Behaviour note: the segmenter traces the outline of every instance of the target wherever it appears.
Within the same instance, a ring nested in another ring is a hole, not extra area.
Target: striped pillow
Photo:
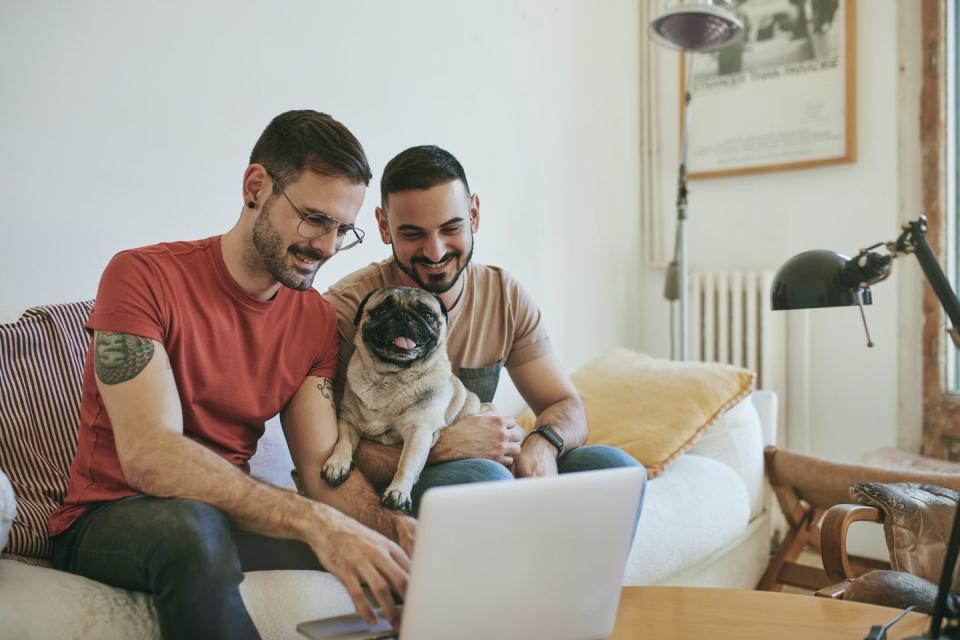
[[[63,501],[69,477],[69,468],[76,449],[83,364],[91,337],[83,327],[93,305],[92,301],[38,307],[27,310],[17,322],[0,326],[0,467],[9,477],[16,495],[17,513],[5,551],[12,554],[42,558],[50,557],[51,548],[47,534],[47,518]]]

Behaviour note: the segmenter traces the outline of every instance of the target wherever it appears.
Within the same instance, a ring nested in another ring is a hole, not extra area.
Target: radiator
[[[727,363],[753,370],[757,376],[757,388],[775,390],[782,403],[785,398],[786,366],[785,313],[771,311],[769,294],[774,274],[770,271],[746,271],[742,272],[692,272],[690,280],[690,350],[692,360]]]

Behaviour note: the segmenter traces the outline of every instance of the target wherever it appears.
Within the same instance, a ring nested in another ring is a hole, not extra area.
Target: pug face
[[[430,356],[445,341],[446,321],[446,309],[435,295],[417,288],[398,287],[377,290],[368,295],[358,309],[355,321],[362,336],[362,340],[371,355],[381,362],[407,367]]]

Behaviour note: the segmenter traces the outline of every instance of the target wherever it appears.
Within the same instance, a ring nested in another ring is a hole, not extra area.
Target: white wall
[[[30,305],[93,297],[101,270],[115,251],[164,240],[191,239],[224,232],[241,212],[240,180],[251,146],[271,117],[290,108],[316,108],[340,118],[364,143],[376,177],[393,154],[413,144],[436,143],[457,154],[483,204],[476,259],[504,266],[525,284],[539,302],[565,363],[572,367],[609,345],[637,343],[640,334],[638,173],[638,13],[635,0],[608,0],[598,3],[541,0],[411,1],[157,2],[118,0],[51,1],[7,0],[0,5],[0,109],[2,234],[0,238],[0,273],[4,274],[0,320],[9,321]],[[317,276],[317,288],[389,253],[373,233],[378,184],[373,182],[358,221],[373,240],[336,258]]]
[[[858,157],[855,163],[792,171],[691,181],[690,192],[690,239],[691,270],[776,269],[791,256],[808,249],[830,249],[851,255],[874,242],[896,239],[900,224],[898,158],[898,102],[897,1],[872,0],[858,3],[857,28]],[[851,460],[871,448],[898,444],[898,310],[899,278],[920,279],[919,269],[907,259],[898,262],[891,281],[874,288],[874,306],[865,308],[875,347],[868,350],[857,308],[791,312],[788,316],[788,422],[787,447]],[[662,166],[669,175],[664,187],[663,207],[671,208],[676,173],[677,107],[678,56],[664,55],[661,67],[662,77],[675,80],[658,95],[666,126],[662,133],[664,156]],[[645,326],[640,343],[645,350],[662,355],[669,354],[667,304],[661,300],[662,271],[644,267],[642,296]],[[909,214],[915,218],[919,211],[910,209]],[[692,117],[696,118],[695,98]]]
[[[609,345],[624,344],[667,355],[667,307],[660,297],[662,274],[641,262],[639,195],[640,23],[637,0],[407,1],[164,2],[8,0],[0,5],[0,132],[1,274],[0,320],[11,320],[29,305],[93,297],[100,271],[113,253],[126,247],[217,234],[230,227],[241,209],[240,178],[252,143],[272,116],[285,109],[309,107],[327,111],[345,122],[365,144],[376,176],[391,156],[410,145],[435,142],[458,154],[483,205],[476,259],[502,265],[524,282],[539,302],[565,365],[572,368]],[[852,252],[874,241],[893,239],[898,228],[897,3],[893,0],[860,2],[857,76],[859,147],[857,163],[773,174],[695,181],[691,186],[691,248],[693,269],[774,268],[799,251],[820,247]],[[901,264],[890,283],[878,287],[868,315],[877,348],[867,350],[854,308],[790,315],[791,351],[799,353],[789,375],[790,447],[846,457],[898,441],[898,293],[903,296],[903,280],[920,278],[915,265]],[[331,261],[316,279],[319,289],[358,267],[388,254],[373,234],[370,242]],[[665,207],[672,201],[676,120],[667,117],[663,131]],[[372,234],[378,184],[374,181],[358,220]],[[674,114],[676,90],[660,94],[662,112]],[[676,74],[677,60],[664,57],[663,75]]]

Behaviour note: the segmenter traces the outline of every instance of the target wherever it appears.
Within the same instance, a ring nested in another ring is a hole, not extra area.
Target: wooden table
[[[890,608],[805,595],[723,589],[672,587],[627,587],[623,589],[615,629],[609,640],[635,640],[639,638],[662,640],[717,640],[732,639],[745,640],[839,639],[863,640],[872,625],[884,625],[900,611]],[[888,639],[895,640],[925,633],[929,626],[929,616],[910,612],[888,631]]]

